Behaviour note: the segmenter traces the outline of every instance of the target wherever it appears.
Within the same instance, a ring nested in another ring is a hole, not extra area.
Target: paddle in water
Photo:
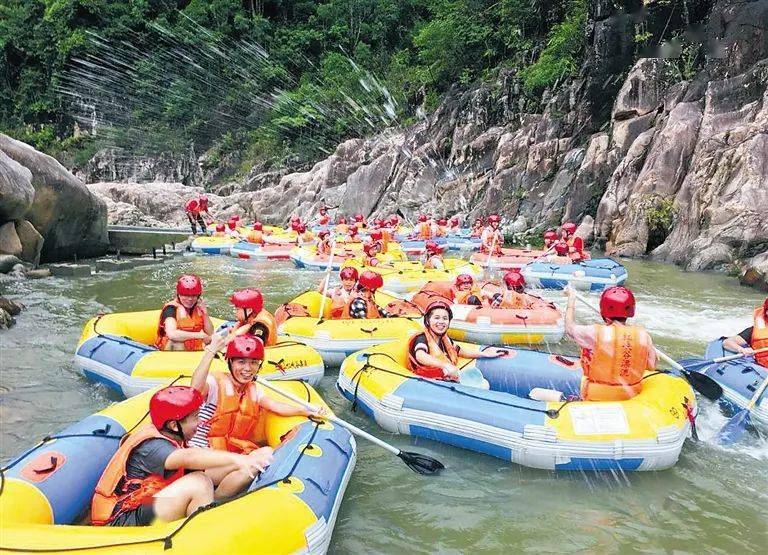
[[[689,371],[670,357],[654,346],[654,349],[657,355],[680,373],[693,388],[704,396],[713,401],[719,399],[722,395],[723,391],[721,386],[710,377],[699,373]],[[581,295],[574,290],[574,294],[577,299],[596,313],[600,314],[599,309],[593,305]]]
[[[721,428],[716,437],[717,443],[721,445],[731,445],[737,442],[743,435],[750,423],[751,419],[750,417],[751,411],[760,399],[768,386],[768,375],[762,383],[753,396],[745,408],[740,410],[730,418],[728,422]]]
[[[399,458],[410,468],[417,473],[424,475],[429,475],[434,474],[445,468],[440,461],[425,455],[419,453],[403,451],[393,446],[355,426],[333,415],[329,414],[322,417],[347,429],[354,434],[367,440],[385,449]],[[316,412],[318,408],[294,395],[275,386],[263,378],[257,377],[256,381],[265,387],[295,402],[306,409]]]

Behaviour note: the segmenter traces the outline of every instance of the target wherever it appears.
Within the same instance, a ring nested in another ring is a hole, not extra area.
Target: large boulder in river
[[[15,222],[15,230],[22,247],[21,258],[25,261],[37,266],[39,262],[44,242],[43,238],[40,234],[30,222],[26,220],[19,220]]]
[[[106,204],[94,195],[55,159],[36,150],[30,146],[0,133],[0,150],[31,172],[31,183],[34,188],[34,200],[24,215],[45,240],[40,257],[46,261],[58,260],[77,256],[93,256],[104,253],[108,245],[106,211]]]
[[[17,233],[13,222],[7,222],[4,224],[0,225],[0,254],[7,254],[19,257],[22,252],[22,245]]]
[[[26,168],[0,150],[0,222],[13,220],[23,217],[32,204],[35,192],[32,183],[32,173]]]

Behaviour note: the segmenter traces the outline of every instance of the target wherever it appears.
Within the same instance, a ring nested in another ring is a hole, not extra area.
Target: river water
[[[342,505],[330,549],[332,553],[592,552],[650,552],[765,553],[768,542],[768,444],[753,438],[748,445],[726,450],[707,441],[726,420],[713,405],[702,399],[699,431],[703,441],[686,443],[677,467],[663,472],[624,474],[555,473],[519,467],[497,459],[428,441],[384,433],[369,420],[353,412],[334,389],[336,369],[328,369],[319,389],[337,414],[401,447],[432,454],[447,466],[439,477],[420,477],[384,451],[358,439],[359,459]],[[204,277],[206,302],[213,316],[228,317],[231,312],[226,298],[234,289],[252,285],[263,289],[269,310],[318,283],[321,274],[297,270],[288,262],[257,263],[224,257],[186,257],[161,265],[83,278],[32,280],[3,284],[4,295],[27,304],[15,327],[0,334],[0,456],[3,461],[42,438],[118,399],[104,387],[86,381],[73,365],[73,352],[83,324],[97,312],[156,309],[168,299],[177,274],[195,272]],[[625,260],[638,301],[638,320],[650,330],[657,344],[676,358],[702,354],[707,339],[740,331],[750,323],[752,310],[764,297],[723,275],[685,273],[672,266]],[[592,321],[589,313],[579,312],[580,321]],[[565,343],[552,349],[575,352]]]

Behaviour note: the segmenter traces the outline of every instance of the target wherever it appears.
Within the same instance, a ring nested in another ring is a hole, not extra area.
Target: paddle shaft
[[[347,429],[353,433],[385,449],[395,455],[399,455],[402,451],[397,448],[353,425],[333,415],[330,414],[322,417],[325,419],[335,423]],[[275,386],[263,378],[257,377],[256,382],[296,403],[310,411],[317,412],[318,408],[294,395]]]
[[[762,395],[768,386],[768,375],[750,400],[745,409],[746,411],[750,411],[755,405]]]
[[[712,359],[706,363],[710,364],[730,361],[751,356],[755,354],[768,351],[768,347],[758,349],[749,354],[741,353],[721,357]],[[698,363],[695,365],[702,365],[703,363]]]
[[[332,266],[334,254],[336,243],[335,237],[332,242],[328,265],[326,271],[321,302],[318,318],[322,319],[324,314],[324,307],[326,303],[327,293],[330,278],[330,274],[332,270]]]

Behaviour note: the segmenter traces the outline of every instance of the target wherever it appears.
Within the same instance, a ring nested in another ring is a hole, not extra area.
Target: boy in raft
[[[237,230],[238,222],[239,224],[239,219],[237,219],[233,216],[227,223],[227,227],[226,236],[230,238],[239,240],[242,238],[240,234]]]
[[[327,213],[328,207],[324,205],[319,208],[318,224],[322,226],[327,226],[330,222],[330,218]]]
[[[249,242],[260,245],[265,245],[264,237],[265,233],[263,229],[263,225],[260,221],[256,221],[253,225],[251,230],[248,231],[246,235],[246,240]]]
[[[257,337],[268,347],[277,344],[277,325],[273,314],[263,308],[263,297],[259,289],[247,288],[234,292],[230,299],[231,304],[235,307],[236,322],[229,334],[236,336],[248,334]]]
[[[92,524],[98,526],[147,526],[156,519],[168,522],[189,516],[199,508],[208,505],[216,498],[232,495],[226,481],[236,477],[242,485],[248,483],[272,462],[272,450],[268,448],[256,450],[247,455],[186,446],[198,429],[198,414],[203,398],[198,390],[185,386],[170,386],[155,392],[149,403],[150,422],[124,437],[117,451],[108,464],[96,486],[91,508]],[[214,355],[207,353],[209,364]],[[223,484],[218,489],[214,491],[214,484]]]
[[[451,289],[454,304],[466,304],[480,306],[484,305],[482,291],[474,283],[473,277],[469,274],[459,274],[455,280],[454,285]]]
[[[452,317],[452,312],[449,306],[445,301],[437,300],[428,305],[424,315],[424,331],[414,335],[409,339],[408,365],[409,369],[419,376],[441,380],[452,381],[458,381],[460,369],[456,366],[460,357],[469,359],[494,358],[504,355],[508,351],[495,348],[473,352],[466,351],[456,344],[448,337],[447,333]]]
[[[445,269],[445,266],[442,254],[444,249],[434,241],[427,241],[425,245],[425,259],[423,265],[424,269],[436,269],[441,270]]]
[[[201,448],[247,455],[258,452],[271,457],[273,450],[269,447],[260,447],[255,436],[262,409],[281,416],[309,416],[315,414],[301,407],[278,401],[264,395],[255,380],[262,366],[264,358],[264,345],[259,338],[244,334],[230,339],[218,334],[207,349],[191,378],[191,386],[203,399],[200,409],[200,424],[190,441],[191,445]],[[229,469],[207,471],[212,481],[219,484],[214,497],[218,499],[233,496],[243,490],[253,479],[242,472],[233,472]],[[229,373],[221,372],[208,373],[215,354],[225,345]],[[322,416],[326,413],[322,408],[317,414]]]
[[[356,290],[351,299],[342,312],[341,319],[361,319],[384,318],[393,317],[387,311],[377,305],[374,298],[375,291],[383,286],[383,280],[380,274],[370,270],[365,270],[359,276]]]
[[[493,214],[488,217],[488,225],[483,231],[481,235],[481,252],[490,253],[492,252],[495,255],[501,255],[504,238],[499,228],[501,219],[497,214]]]
[[[331,319],[338,319],[342,317],[345,308],[349,303],[355,293],[355,288],[358,278],[358,272],[356,268],[352,267],[342,267],[339,274],[341,284],[329,289],[325,292],[325,279],[321,280],[318,289],[320,293],[325,293],[331,300]]]
[[[185,205],[185,212],[190,223],[193,235],[197,235],[197,226],[199,225],[203,234],[207,233],[206,225],[201,213],[198,199],[189,199]]]
[[[505,288],[503,293],[496,293],[490,296],[489,300],[493,308],[514,309],[528,309],[532,308],[535,297],[525,292],[525,280],[523,275],[517,270],[511,270],[504,274],[503,281]]]
[[[297,242],[298,246],[309,245],[314,242],[314,236],[307,228],[304,224],[300,224],[296,229],[297,235]]]
[[[548,229],[543,233],[544,245],[545,249],[547,250],[553,246],[558,239],[558,236],[556,231],[552,229]]]
[[[331,244],[330,233],[326,230],[318,231],[316,245],[316,250],[317,254],[322,255],[330,255],[331,251]]]
[[[561,235],[560,240],[566,243],[569,248],[569,255],[572,261],[577,262],[582,260],[585,258],[583,250],[584,246],[582,237],[574,236],[578,226],[573,222],[567,221],[561,225]]]
[[[471,237],[477,237],[477,238],[481,237],[483,232],[484,226],[483,219],[478,216],[473,223],[471,233]]]
[[[747,355],[753,354],[756,350],[768,347],[768,297],[764,302],[762,306],[756,309],[753,314],[753,325],[745,329],[737,335],[727,338],[723,343],[723,348],[730,351]],[[768,351],[755,354],[756,363],[768,368]]]
[[[554,245],[554,254],[551,254],[546,257],[547,262],[555,264],[571,264],[572,260],[570,257],[570,251],[568,246],[565,242],[558,240]]]
[[[600,313],[605,323],[592,325],[576,325],[574,316],[576,294],[571,287],[566,287],[565,292],[568,298],[565,319],[565,332],[581,349],[580,363],[583,373],[581,388],[581,399],[587,401],[618,401],[630,399],[642,391],[642,378],[645,372],[655,369],[657,361],[652,338],[642,326],[628,325],[627,320],[635,315],[635,297],[629,289],[621,286],[614,286],[604,290],[600,299]]]
[[[176,284],[176,298],[163,306],[158,324],[157,339],[155,345],[159,350],[176,351],[201,351],[205,344],[209,343],[214,330],[213,326],[201,296],[203,291],[201,279],[197,275],[186,274],[179,277]]]
[[[367,266],[374,267],[381,265],[379,260],[377,257],[381,250],[379,242],[370,242],[364,243],[362,248],[363,254],[361,258],[361,262],[363,266]]]
[[[418,222],[417,222],[415,238],[422,240],[430,240],[433,236],[433,228],[431,222],[426,214],[420,214],[418,217]]]

